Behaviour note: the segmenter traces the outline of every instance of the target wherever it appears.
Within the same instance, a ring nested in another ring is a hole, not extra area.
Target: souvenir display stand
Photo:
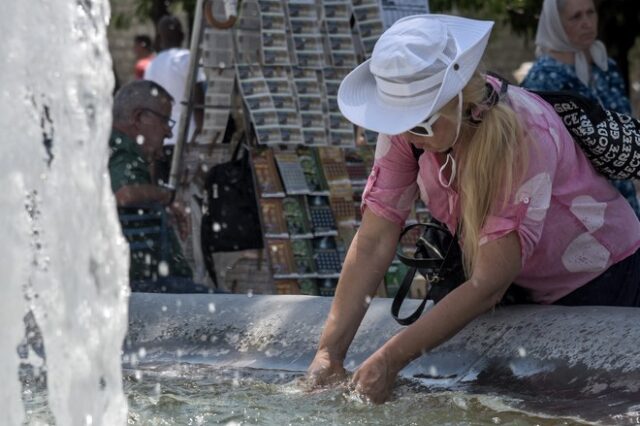
[[[237,132],[245,132],[250,149],[261,220],[264,251],[257,256],[253,254],[247,267],[254,268],[253,277],[268,275],[268,279],[256,279],[264,285],[251,291],[264,293],[333,295],[345,253],[360,221],[360,198],[373,163],[376,134],[356,128],[340,114],[337,103],[337,91],[341,80],[348,72],[369,56],[378,37],[391,22],[404,15],[427,12],[427,1],[396,2],[372,0],[243,0],[236,11],[237,19],[231,28],[223,29],[207,26],[202,36],[201,63],[207,77],[203,131],[198,137],[196,146],[188,147],[185,156],[195,187],[201,184],[206,168],[225,159],[231,150],[228,144],[222,144],[225,133],[229,136],[229,119],[231,115]],[[387,288],[381,286],[380,294],[393,293],[404,271],[400,265],[394,263],[385,277]],[[209,5],[218,16],[226,14],[222,0]],[[231,268],[223,261],[216,261],[221,276]],[[247,291],[224,280],[218,280],[234,291]],[[411,220],[428,213],[418,207]],[[235,260],[243,258],[243,253],[235,253]]]

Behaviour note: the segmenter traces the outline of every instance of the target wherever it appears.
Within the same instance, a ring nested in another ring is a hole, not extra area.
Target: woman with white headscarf
[[[631,111],[630,103],[623,79],[614,60],[608,57],[605,45],[597,39],[598,17],[593,0],[545,0],[540,17],[535,41],[537,46],[536,53],[538,57],[523,81],[522,86],[530,89],[551,91],[564,90],[572,91],[598,102],[606,109],[629,115]],[[640,218],[640,208],[633,183],[629,181],[613,181],[613,183],[627,199]]]
[[[604,108],[625,114],[630,114],[631,110],[624,83],[615,61],[607,56],[607,52],[603,43],[596,39],[597,35],[598,16],[592,0],[545,0],[543,6],[536,35],[537,59],[522,83],[524,87],[540,90],[570,90],[575,91],[588,98],[599,101]]]

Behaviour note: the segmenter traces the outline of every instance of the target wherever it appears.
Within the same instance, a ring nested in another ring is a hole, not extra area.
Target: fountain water
[[[331,299],[294,297],[247,297],[236,295],[136,295],[132,299],[125,359],[131,378],[126,382],[133,402],[129,421],[150,423],[160,410],[161,424],[202,424],[207,421],[279,424],[356,423],[392,424],[500,424],[575,424],[575,415],[616,424],[636,424],[638,417],[640,351],[637,346],[640,310],[619,308],[514,307],[482,316],[449,342],[403,369],[402,378],[431,387],[408,396],[403,393],[390,404],[374,408],[334,393],[304,394],[297,386],[281,383],[302,374],[312,358]],[[57,425],[122,425],[127,421],[127,405],[124,399],[120,352],[127,325],[127,289],[128,249],[120,231],[106,167],[113,81],[105,31],[110,9],[107,0],[34,0],[4,2],[0,20],[6,52],[0,64],[0,125],[5,139],[0,144],[0,209],[6,215],[1,222],[0,271],[6,282],[0,304],[0,378],[3,390],[0,402],[3,424],[18,425],[30,419],[21,404],[25,394],[18,376],[21,370],[46,372],[48,407]],[[375,300],[350,352],[346,367],[353,369],[398,328],[388,317],[389,300]],[[39,346],[25,343],[24,317],[28,315],[39,325],[47,364]],[[538,417],[506,407],[496,395],[516,395],[513,405],[561,415]],[[248,369],[259,370],[258,380],[244,380]],[[488,409],[476,406],[475,399],[489,400]],[[468,392],[479,392],[480,397],[467,398]],[[459,409],[452,412],[452,401]]]
[[[20,425],[25,419],[18,371],[21,363],[46,372],[49,408],[58,425],[113,425],[125,423],[127,409],[122,386],[120,351],[126,329],[128,290],[127,282],[128,248],[121,235],[107,171],[108,148],[107,141],[110,128],[111,93],[114,83],[106,36],[106,26],[110,13],[108,0],[5,1],[0,17],[4,46],[0,70],[0,125],[4,139],[0,145],[0,189],[3,193],[1,204],[3,216],[0,227],[4,239],[0,249],[0,272],[5,281],[0,306],[0,336],[4,345],[0,357],[0,377],[3,387],[0,409],[7,425]],[[16,348],[25,337],[24,317],[30,310],[40,330],[46,358],[45,369],[37,368],[42,362],[40,355],[30,350],[22,361]]]

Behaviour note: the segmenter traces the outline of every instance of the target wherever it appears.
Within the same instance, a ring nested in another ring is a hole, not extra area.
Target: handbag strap
[[[446,258],[446,254],[443,255],[439,249],[421,235],[416,244],[417,245],[417,249],[413,256],[407,256],[402,252],[401,248],[397,248],[396,255],[402,263],[408,266],[416,268],[436,268],[442,265],[442,263]],[[422,227],[433,228],[438,231],[449,232],[440,225],[430,223],[418,223],[407,226],[400,235],[400,240],[408,232],[417,227]],[[437,257],[425,258],[416,258],[415,254],[427,255],[430,249]]]
[[[412,314],[404,318],[399,318],[399,313],[401,306],[409,291],[415,275],[417,268],[413,267],[408,270],[408,271],[404,278],[402,283],[396,294],[392,303],[391,312],[393,319],[401,325],[406,326],[411,324],[417,320],[421,315],[426,305],[428,298],[428,292],[425,292],[425,295],[421,303]]]
[[[407,296],[416,273],[419,268],[428,268],[437,270],[437,276],[440,277],[448,264],[451,261],[450,256],[453,244],[453,238],[444,256],[438,248],[421,235],[416,244],[417,248],[413,257],[405,256],[398,247],[396,254],[401,262],[410,267],[405,276],[394,298],[391,308],[391,314],[395,321],[404,326],[410,325],[420,317],[426,305],[430,291],[426,291],[423,299],[421,303],[412,314],[404,318],[399,318],[399,312],[403,302]],[[440,231],[449,232],[443,226],[433,223],[418,223],[407,226],[400,235],[399,240],[409,231],[419,226],[430,228]],[[430,249],[433,254],[437,257],[425,258],[416,258],[415,255],[428,255]]]
[[[239,153],[244,144],[242,140],[241,139],[236,142],[236,146],[234,148],[230,161],[234,161],[238,159],[239,159]]]

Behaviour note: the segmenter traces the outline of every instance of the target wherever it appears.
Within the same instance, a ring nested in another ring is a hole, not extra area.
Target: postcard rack
[[[346,250],[359,224],[360,216],[360,198],[373,163],[376,134],[356,128],[341,115],[337,103],[337,93],[340,82],[350,71],[369,56],[378,37],[394,20],[404,15],[428,11],[427,2],[409,1],[403,6],[376,0],[243,0],[235,26],[229,29],[206,28],[202,39],[201,60],[207,79],[204,128],[196,141],[200,144],[219,144],[227,127],[230,114],[252,138],[251,161],[255,176],[266,257],[274,287],[278,293],[333,295]],[[392,266],[389,281],[397,280]]]

